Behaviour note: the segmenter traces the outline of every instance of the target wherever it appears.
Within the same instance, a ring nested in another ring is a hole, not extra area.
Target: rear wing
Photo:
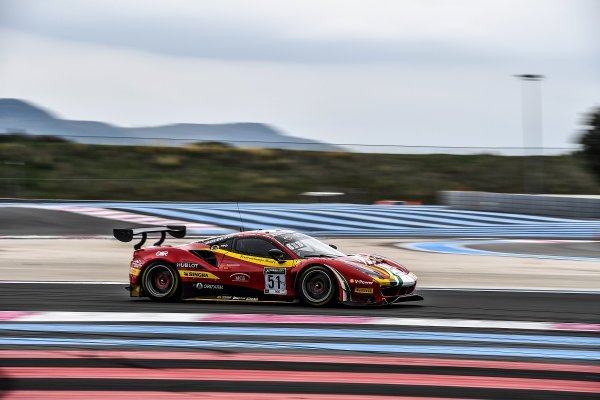
[[[116,239],[123,242],[131,242],[135,236],[141,235],[140,242],[134,245],[134,249],[138,250],[143,246],[147,239],[148,233],[160,233],[160,239],[153,246],[160,246],[165,241],[167,233],[174,238],[184,238],[186,234],[186,226],[173,226],[169,225],[169,226],[156,227],[120,229],[113,229],[113,234]]]

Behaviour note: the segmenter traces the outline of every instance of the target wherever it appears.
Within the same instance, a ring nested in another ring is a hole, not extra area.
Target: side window
[[[238,238],[235,243],[235,251],[242,254],[250,255],[259,257],[270,258],[268,251],[272,249],[278,248],[278,246],[266,240],[258,238]]]
[[[218,244],[219,248],[222,249],[229,251],[230,251],[234,250],[232,249],[234,240],[233,238],[230,238],[226,240],[219,243]]]

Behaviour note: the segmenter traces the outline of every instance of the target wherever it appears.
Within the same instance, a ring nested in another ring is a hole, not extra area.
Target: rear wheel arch
[[[165,260],[152,260],[143,266],[140,275],[140,283],[143,294],[153,300],[162,301],[178,300],[181,297],[182,285],[178,270],[173,264]]]

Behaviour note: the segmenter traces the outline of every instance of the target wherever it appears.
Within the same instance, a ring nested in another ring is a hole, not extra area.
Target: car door
[[[291,266],[292,262],[291,257],[286,254],[285,258],[281,263],[269,256],[268,252],[272,249],[281,249],[281,247],[266,238],[258,237],[244,237],[235,239],[232,251],[225,254],[221,264],[223,271],[230,271],[229,278],[232,284],[237,284],[242,286],[251,288],[262,294],[275,295],[287,295],[288,291],[289,273],[287,266]]]

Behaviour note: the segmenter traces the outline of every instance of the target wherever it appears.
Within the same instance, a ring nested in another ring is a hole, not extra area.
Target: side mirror
[[[285,256],[284,252],[279,249],[272,249],[268,251],[269,256],[274,259],[280,263],[281,263],[285,262],[282,260],[286,257]]]
[[[330,247],[334,249],[337,249],[337,246],[333,244],[329,244]]]

